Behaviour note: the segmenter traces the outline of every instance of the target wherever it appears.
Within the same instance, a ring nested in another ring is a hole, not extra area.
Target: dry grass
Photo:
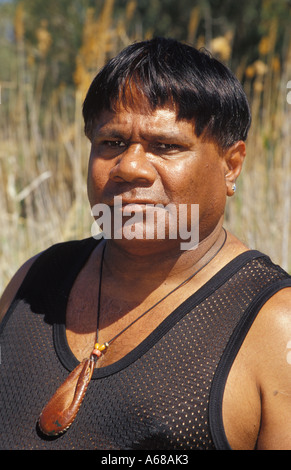
[[[51,39],[45,23],[41,24],[38,33],[40,63],[36,67],[27,50],[24,41],[23,11],[18,7],[15,24],[17,55],[16,67],[11,73],[12,80],[1,83],[2,106],[2,124],[0,130],[1,145],[0,150],[0,241],[0,293],[16,270],[27,258],[56,242],[89,236],[92,222],[86,191],[86,174],[89,145],[83,134],[81,107],[84,94],[96,70],[96,62],[101,67],[107,57],[114,54],[137,37],[127,37],[127,24],[134,12],[135,2],[130,0],[125,18],[113,24],[112,13],[114,6],[113,0],[106,0],[100,18],[94,18],[93,12],[89,9],[84,30],[83,45],[77,55],[75,78],[76,87],[74,94],[64,86],[54,91],[43,106],[43,89],[46,72],[46,55],[51,45]],[[291,123],[291,106],[286,102],[287,83],[291,78],[291,46],[286,48],[286,61],[282,70],[273,54],[277,34],[275,28],[261,45],[261,60],[247,70],[248,81],[246,85],[247,91],[252,98],[253,124],[248,143],[248,155],[243,173],[238,182],[237,195],[229,201],[227,208],[226,225],[251,247],[260,249],[271,255],[274,260],[290,270],[291,262],[289,251],[290,239]],[[226,60],[231,51],[231,33],[222,38],[216,38],[210,46]],[[198,43],[203,40],[196,37],[196,30],[199,19],[199,10],[194,9],[190,17],[188,39]],[[243,69],[237,71],[238,76],[242,76]]]
[[[291,42],[286,49],[286,57],[282,69],[273,53],[275,39],[271,28],[269,42],[269,48],[262,53],[262,60],[256,62],[253,67],[246,71],[253,85],[246,84],[246,90],[252,97],[251,102],[253,121],[247,144],[247,156],[242,174],[238,182],[238,190],[234,201],[229,201],[227,222],[232,230],[251,247],[266,252],[276,262],[290,272],[291,266],[290,245],[291,225],[290,221],[291,213],[290,199],[291,195],[291,106],[287,102],[287,86],[288,80],[291,76]]]

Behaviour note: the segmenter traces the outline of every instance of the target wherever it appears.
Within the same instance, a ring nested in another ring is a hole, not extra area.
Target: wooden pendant
[[[91,354],[90,358],[83,361],[73,370],[63,384],[58,389],[42,411],[38,422],[40,430],[46,435],[51,436],[57,436],[67,430],[72,424],[76,417],[85,395],[93,373],[97,357],[93,354]]]

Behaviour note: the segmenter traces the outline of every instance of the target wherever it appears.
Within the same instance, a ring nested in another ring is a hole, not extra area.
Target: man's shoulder
[[[31,267],[37,258],[39,257],[40,253],[35,255],[26,261],[16,272],[7,285],[0,299],[0,321],[2,320],[9,307],[13,300],[18,290],[26,276]]]
[[[290,284],[282,285],[280,289],[265,303],[260,312],[259,318],[265,326],[266,333],[273,334],[277,331],[282,334],[287,334],[291,341],[291,281],[290,279]],[[289,332],[287,327],[290,327]]]
[[[279,369],[284,376],[285,372],[290,378],[290,386],[291,384],[291,287],[286,287],[277,291],[262,307],[253,324],[249,333],[249,344],[253,352],[252,359],[256,365],[257,376],[260,377],[259,382],[263,383],[268,378],[276,376]]]
[[[28,274],[32,268],[36,271],[36,275],[39,276],[41,268],[37,271],[38,264],[41,264],[44,273],[47,272],[48,264],[58,262],[59,266],[65,265],[71,259],[74,254],[81,254],[86,258],[97,242],[93,237],[80,240],[73,240],[61,242],[52,245],[43,251],[33,256],[24,263],[16,272],[6,287],[0,299],[0,321],[1,321],[8,309]]]

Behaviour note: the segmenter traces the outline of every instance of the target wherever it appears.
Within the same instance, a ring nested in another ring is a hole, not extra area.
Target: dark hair
[[[227,67],[206,53],[172,39],[160,38],[155,38],[151,40],[135,43],[127,47],[105,65],[94,79],[89,89],[83,105],[83,115],[85,123],[85,132],[89,137],[95,120],[104,109],[113,111],[120,101],[125,107],[135,105],[129,102],[130,98],[128,91],[133,83],[152,110],[170,103],[174,105],[178,118],[193,121],[195,133],[198,137],[204,133],[204,138],[215,141],[221,148],[227,148],[239,140],[246,140],[251,120],[251,115],[247,99],[240,83]]]

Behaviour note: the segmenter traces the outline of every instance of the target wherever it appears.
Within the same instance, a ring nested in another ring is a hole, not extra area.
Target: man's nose
[[[116,163],[110,172],[110,178],[117,182],[137,182],[151,186],[154,182],[157,174],[153,164],[149,160],[143,147],[141,144],[131,144],[122,154],[118,156]]]

